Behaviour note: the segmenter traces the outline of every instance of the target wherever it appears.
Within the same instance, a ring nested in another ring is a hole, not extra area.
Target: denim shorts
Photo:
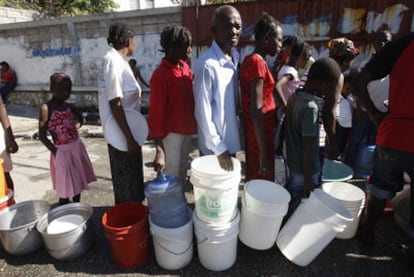
[[[373,159],[373,173],[367,186],[367,191],[379,199],[390,199],[394,197],[396,193],[402,190],[404,185],[403,172],[407,172],[411,179],[414,180],[414,153],[405,152],[380,146],[376,146]]]
[[[286,189],[290,192],[292,199],[296,198],[301,197],[304,184],[304,176],[305,175],[292,172],[290,172],[289,181],[287,182]],[[312,175],[312,183],[318,186],[319,185],[320,173],[316,173]]]

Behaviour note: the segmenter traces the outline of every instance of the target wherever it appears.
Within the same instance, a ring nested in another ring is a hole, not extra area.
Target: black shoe
[[[358,230],[356,237],[359,243],[360,242],[362,245],[367,246],[373,246],[375,243],[375,236],[373,232],[369,232],[364,226],[361,226]]]

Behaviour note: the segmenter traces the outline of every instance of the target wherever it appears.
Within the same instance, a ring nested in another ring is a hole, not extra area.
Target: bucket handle
[[[186,253],[190,248],[191,246],[192,248],[192,239],[189,244],[183,252],[176,253],[176,252],[170,250],[165,247],[157,240],[156,235],[153,234],[153,238],[156,243],[163,249],[171,254],[176,255],[181,255]]]
[[[210,238],[206,237],[201,241],[197,241],[197,244],[200,245],[207,241],[207,240]]]

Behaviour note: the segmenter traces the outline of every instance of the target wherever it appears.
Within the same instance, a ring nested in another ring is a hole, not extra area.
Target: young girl
[[[267,55],[274,55],[280,51],[282,46],[283,32],[280,24],[270,15],[264,14],[255,27],[255,42],[256,46],[253,53],[245,58],[240,68],[240,81],[244,131],[245,133],[246,171],[246,181],[253,179],[259,179],[274,180],[274,150],[273,143],[274,139],[275,115],[276,106],[273,97],[273,93],[275,82],[273,77],[263,58]]]
[[[46,103],[41,105],[40,109],[39,124],[39,136],[40,140],[51,152],[50,164],[53,187],[56,191],[60,206],[69,202],[69,197],[74,202],[80,202],[80,191],[88,189],[88,184],[96,180],[95,174],[84,145],[80,139],[77,129],[77,122],[83,125],[83,117],[75,108],[66,102],[70,95],[72,87],[72,83],[70,77],[63,73],[54,73],[50,78],[50,89],[52,93],[52,98]],[[48,131],[52,137],[53,142],[48,139],[47,135]]]

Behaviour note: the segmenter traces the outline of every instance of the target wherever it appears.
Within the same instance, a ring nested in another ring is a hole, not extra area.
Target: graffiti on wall
[[[78,55],[80,51],[80,47],[62,47],[60,48],[49,48],[32,50],[32,56],[35,57],[43,57],[62,56],[67,56]]]

